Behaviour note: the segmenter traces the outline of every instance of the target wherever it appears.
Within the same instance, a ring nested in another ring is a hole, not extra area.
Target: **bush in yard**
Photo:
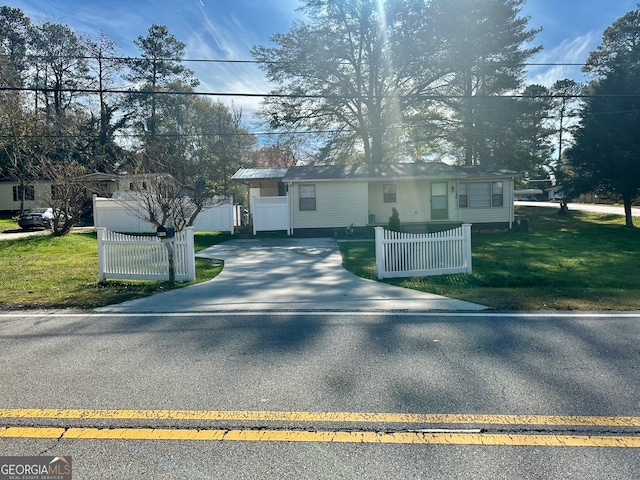
[[[392,215],[389,219],[388,228],[388,230],[393,231],[400,232],[401,230],[401,224],[399,214],[396,208],[392,208]]]

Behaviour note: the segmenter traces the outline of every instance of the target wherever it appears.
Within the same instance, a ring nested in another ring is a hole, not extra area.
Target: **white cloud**
[[[548,50],[544,50],[533,59],[531,63],[546,64],[534,66],[529,69],[528,79],[529,83],[541,84],[547,86],[551,86],[555,81],[566,78],[569,78],[580,82],[584,80],[584,75],[581,71],[582,66],[588,57],[590,52],[595,49],[599,41],[601,34],[595,31],[591,31],[584,35],[571,39],[566,39],[556,46]]]

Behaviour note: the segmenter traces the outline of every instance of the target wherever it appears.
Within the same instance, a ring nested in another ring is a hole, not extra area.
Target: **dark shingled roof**
[[[375,165],[363,164],[311,166],[298,166],[286,168],[243,168],[237,171],[231,179],[236,180],[251,180],[282,179],[286,182],[301,181],[360,180],[410,179],[437,178],[454,178],[458,179],[492,177],[511,177],[517,173],[513,171],[490,166],[459,166],[438,162],[427,162],[425,163],[382,164]]]
[[[284,182],[295,181],[346,180],[352,179],[369,180],[400,179],[423,178],[462,178],[485,177],[489,176],[498,177],[513,176],[515,172],[495,167],[479,166],[455,166],[440,162],[429,162],[427,163],[417,163],[366,165],[338,165],[290,167],[284,176]]]

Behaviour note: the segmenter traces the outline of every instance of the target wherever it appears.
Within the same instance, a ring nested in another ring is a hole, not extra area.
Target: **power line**
[[[75,60],[98,60],[115,61],[124,63],[147,62],[183,62],[187,63],[250,64],[301,64],[305,65],[315,63],[312,61],[299,61],[295,60],[289,61],[268,61],[252,59],[228,59],[216,58],[212,59],[198,58],[162,57],[152,58],[125,56],[89,56],[81,55],[77,56],[73,55],[46,55],[26,54],[25,58],[37,60],[39,59],[50,60],[54,59]],[[565,66],[584,67],[586,63],[570,62],[512,62],[496,62],[453,62],[440,64],[439,67],[458,67],[481,66],[512,67],[543,66]],[[9,58],[9,54],[0,54],[0,57],[4,57]],[[337,63],[348,64],[351,62],[344,61]]]
[[[94,94],[106,93],[142,96],[149,95],[208,96],[229,97],[266,98],[320,99],[352,99],[356,97],[344,95],[268,93],[234,92],[211,92],[176,90],[132,90],[110,89],[78,88],[21,87],[0,87],[0,91],[7,91],[51,93],[71,93]],[[569,99],[610,98],[639,98],[640,94],[631,93],[609,94],[550,94],[545,95],[523,94],[479,95],[449,94],[419,94],[399,95],[391,94],[371,96],[364,95],[357,97],[366,100],[374,98],[378,99],[425,100],[472,99],[477,100],[509,98],[514,99],[556,99],[560,98]]]

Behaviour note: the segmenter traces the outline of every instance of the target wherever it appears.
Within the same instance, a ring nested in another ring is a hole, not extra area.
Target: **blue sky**
[[[3,3],[20,9],[36,23],[50,21],[67,24],[76,32],[95,36],[102,30],[117,43],[123,55],[136,55],[137,49],[132,41],[139,36],[146,36],[148,28],[153,24],[166,25],[171,33],[187,45],[185,58],[200,59],[251,59],[250,50],[253,46],[268,43],[270,36],[276,33],[288,31],[297,14],[295,10],[300,4],[297,0],[137,0],[16,0]],[[542,44],[545,50],[532,61],[538,63],[582,63],[600,42],[604,29],[627,12],[636,9],[637,0],[527,0],[522,13],[530,17],[530,27],[543,29],[536,39],[536,44]],[[271,89],[257,66],[238,64],[210,64],[198,63],[189,65],[201,81],[199,90],[211,92],[264,93]],[[531,67],[529,71],[529,81],[549,85],[559,78],[572,78],[582,80],[579,67]],[[233,99],[234,104],[251,114],[259,100],[240,97]]]

